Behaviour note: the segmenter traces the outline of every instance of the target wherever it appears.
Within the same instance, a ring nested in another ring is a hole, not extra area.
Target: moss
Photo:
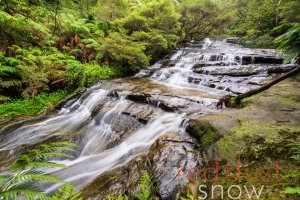
[[[281,99],[281,103],[284,104],[291,104],[300,103],[300,95],[286,94],[287,95],[282,95]]]
[[[265,158],[274,156],[275,157],[287,151],[288,147],[286,145],[294,141],[299,137],[300,133],[300,127],[285,125],[280,125],[267,123],[257,124],[252,124],[245,122],[241,124],[241,126],[235,129],[224,134],[224,138],[218,141],[219,152],[221,157],[230,161],[234,161],[237,154],[244,155],[250,159],[258,159],[265,154]]]
[[[221,136],[216,128],[213,127],[208,121],[204,120],[196,120],[191,126],[189,130],[189,132],[192,136],[198,140],[200,144],[205,145],[209,145],[213,143],[218,140]]]

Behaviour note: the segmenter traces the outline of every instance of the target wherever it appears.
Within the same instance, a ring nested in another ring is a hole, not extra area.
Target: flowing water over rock
[[[40,116],[10,124],[0,124],[0,154],[3,167],[14,160],[17,154],[37,144],[55,140],[70,140],[76,142],[80,147],[78,154],[74,160],[60,160],[56,162],[67,164],[70,168],[54,171],[52,173],[75,185],[79,189],[83,189],[84,198],[99,199],[108,194],[134,194],[139,177],[144,170],[150,171],[156,180],[159,194],[162,199],[173,199],[186,180],[176,181],[178,171],[178,167],[189,169],[203,164],[202,154],[199,150],[199,145],[197,141],[186,133],[185,128],[190,119],[196,119],[200,117],[217,111],[214,106],[219,97],[225,94],[236,94],[243,93],[262,84],[281,73],[291,70],[295,66],[289,65],[282,65],[283,59],[277,55],[274,50],[254,49],[243,48],[237,45],[227,43],[223,41],[212,41],[207,39],[203,42],[192,42],[184,48],[179,49],[167,59],[162,60],[131,78],[106,81],[101,82],[83,91],[75,98],[70,99],[56,112],[50,112]],[[46,185],[47,192],[51,193],[61,185]]]

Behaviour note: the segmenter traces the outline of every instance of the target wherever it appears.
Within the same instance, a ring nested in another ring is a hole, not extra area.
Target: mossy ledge
[[[197,119],[199,120],[192,121],[187,127],[187,132],[197,140],[202,146],[206,146],[210,145],[214,143],[218,140],[223,137],[216,128],[212,126],[212,125],[209,121],[205,120]]]

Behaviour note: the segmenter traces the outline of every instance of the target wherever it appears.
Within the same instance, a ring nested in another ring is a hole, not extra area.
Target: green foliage
[[[54,195],[49,198],[51,200],[82,200],[81,193],[82,192],[76,192],[74,187],[70,184],[66,184],[66,185],[60,188],[59,189]]]
[[[93,63],[88,64],[84,65],[84,70],[81,85],[84,86],[89,86],[96,82],[97,81],[104,79],[108,79],[109,78],[114,77],[119,74],[118,73],[117,68],[106,66],[105,65],[101,66],[99,64]]]
[[[145,50],[145,45],[141,43],[133,42],[125,35],[123,35],[120,33],[113,33],[108,37],[107,37],[103,43],[103,46],[102,46],[104,54],[108,54],[109,58],[111,58],[114,65],[124,67],[125,72],[126,71],[136,71],[141,68],[147,67],[149,64],[149,57],[144,54],[143,50]]]
[[[189,41],[193,39],[197,40],[201,40],[213,34],[217,34],[218,38],[221,32],[222,33],[226,27],[227,24],[231,21],[229,16],[223,13],[230,13],[230,11],[225,9],[227,7],[221,7],[220,3],[215,1],[205,0],[184,0],[182,4],[180,5],[179,10],[181,14],[180,22],[181,24],[180,31],[181,41],[185,42]]]
[[[295,23],[288,31],[288,32],[276,39],[275,42],[279,44],[279,49],[283,51],[283,52],[296,58],[300,57],[300,23]]]
[[[297,143],[290,146],[292,146],[291,150],[293,151],[293,156],[291,157],[293,160],[299,164],[300,162],[300,142]]]
[[[294,188],[289,187],[285,189],[284,193],[289,194],[295,194],[299,196],[300,196],[300,187],[296,187]]]
[[[21,71],[19,67],[18,68],[19,62],[17,59],[9,57],[6,57],[2,54],[0,54],[0,87],[7,89],[14,87],[15,88],[20,88],[22,84],[22,83],[20,80],[20,73]],[[2,97],[3,100],[5,100],[5,97]]]
[[[140,200],[149,200],[153,199],[154,193],[155,192],[154,187],[154,183],[152,179],[152,176],[148,173],[146,172],[140,177],[140,181],[139,185],[140,189],[139,193],[136,194],[135,197]]]
[[[119,195],[118,197],[108,196],[103,199],[105,200],[128,200],[128,197],[126,196]]]
[[[55,163],[50,161],[46,161],[47,159],[51,159],[59,157],[63,158],[70,157],[68,153],[76,152],[75,148],[78,146],[73,143],[69,142],[54,142],[47,144],[43,144],[39,146],[35,149],[27,150],[27,152],[21,155],[17,161],[13,164],[9,166],[10,171],[0,175],[0,190],[1,188],[0,197],[2,199],[18,199],[22,196],[28,199],[34,199],[38,197],[40,199],[49,199],[45,192],[37,187],[34,183],[63,183],[64,181],[52,175],[48,174],[43,171],[48,168],[60,168],[65,167],[64,165]],[[57,194],[54,195],[53,200],[59,199],[57,197],[63,197],[61,199],[67,195],[70,197],[79,197],[79,193],[73,193],[73,189],[70,185],[66,185],[64,188],[59,190]],[[63,152],[69,152],[67,153],[61,153]],[[72,199],[70,198],[64,198],[67,199]]]
[[[99,20],[113,20],[117,18],[124,17],[127,12],[128,5],[126,0],[98,0],[96,6],[93,7],[92,11],[95,15],[95,18]]]
[[[11,15],[5,12],[1,11],[0,12],[0,38],[3,44],[7,47],[13,44],[22,43],[26,42],[27,43],[33,44],[37,44],[37,42],[45,42],[49,41],[50,37],[50,30],[42,24],[36,22],[32,20],[27,18],[21,14]]]
[[[179,28],[179,14],[176,12],[174,3],[167,1],[164,0],[160,1],[136,1],[130,5],[132,6],[134,5],[138,6],[132,10],[135,10],[126,17],[122,19],[118,20],[118,24],[125,29],[131,40],[137,43],[143,43],[146,48],[142,50],[146,53],[145,54],[153,59],[157,59],[163,55],[167,53],[177,45],[178,39],[177,33]]]
[[[275,48],[276,46],[273,41],[274,39],[267,34],[265,35],[264,35],[256,37],[247,37],[249,36],[240,39],[239,42],[239,44],[245,45],[246,47],[255,48]]]
[[[186,196],[187,197],[180,197],[180,200],[196,200],[196,199],[191,193],[187,193]]]
[[[44,93],[37,96],[36,95],[35,102],[35,106],[32,101],[28,99],[24,100],[19,99],[13,101],[9,103],[0,104],[0,118],[4,118],[12,116],[29,115],[35,115],[42,112],[45,108],[55,104],[56,103],[63,99],[67,97],[68,93],[67,91],[63,90],[59,91],[48,94]]]

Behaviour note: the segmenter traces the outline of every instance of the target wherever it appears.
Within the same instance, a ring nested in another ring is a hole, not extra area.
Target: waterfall
[[[228,94],[240,94],[265,83],[270,78],[269,73],[292,70],[293,65],[282,67],[279,63],[283,60],[277,57],[273,51],[250,49],[220,41],[214,41],[207,38],[202,42],[195,42],[184,48],[179,49],[166,59],[159,61],[148,68],[142,70],[132,78],[103,81],[89,88],[78,97],[70,100],[61,109],[15,123],[9,123],[0,129],[0,156],[14,156],[41,143],[52,141],[63,140],[73,141],[79,146],[78,153],[74,160],[53,160],[55,162],[67,165],[66,169],[52,169],[48,172],[73,184],[79,189],[85,188],[96,179],[109,172],[119,167],[124,167],[126,163],[135,161],[138,156],[148,155],[150,147],[154,148],[163,138],[161,136],[180,138],[173,145],[177,148],[186,147],[183,143],[190,146],[196,142],[186,133],[185,128],[191,119],[196,119],[204,115],[216,112],[215,105],[219,97]],[[53,193],[61,184],[46,184],[39,186],[46,189],[47,193]],[[184,164],[191,159],[192,152],[187,158],[178,156]],[[176,174],[165,170],[166,174],[176,176]],[[173,169],[178,166],[166,166]],[[159,156],[160,149],[154,156]],[[176,184],[169,187],[177,188]],[[169,157],[173,159],[172,155],[167,155]],[[195,161],[199,158],[195,156]]]

